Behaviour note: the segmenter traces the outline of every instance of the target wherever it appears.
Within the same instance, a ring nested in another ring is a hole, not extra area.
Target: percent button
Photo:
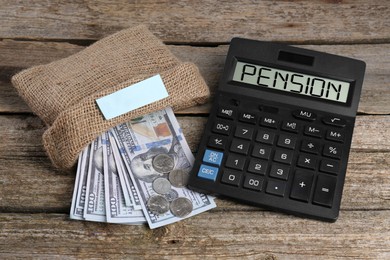
[[[323,155],[328,157],[340,159],[341,158],[342,150],[341,146],[333,144],[327,144],[324,146]]]

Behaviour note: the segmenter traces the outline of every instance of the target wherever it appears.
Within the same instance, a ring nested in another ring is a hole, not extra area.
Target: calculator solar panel
[[[195,163],[190,176],[189,187],[199,191],[224,195],[251,204],[302,216],[328,221],[335,221],[338,217],[358,103],[364,74],[365,64],[360,61],[324,53],[278,44],[236,38],[232,41],[226,61],[225,68],[196,157]]]

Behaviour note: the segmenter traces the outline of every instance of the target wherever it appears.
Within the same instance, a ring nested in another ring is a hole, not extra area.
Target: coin
[[[179,197],[179,195],[177,191],[173,189],[172,189],[166,194],[164,194],[164,197],[170,202],[174,200]]]
[[[187,186],[189,177],[189,172],[185,170],[181,169],[174,169],[176,170],[172,170],[169,174],[169,180],[172,185],[179,188]]]
[[[189,199],[182,197],[180,197],[171,202],[170,206],[170,210],[173,215],[178,217],[183,218],[191,213],[193,209],[193,205],[191,201]]]
[[[170,156],[167,154],[158,154],[153,158],[152,163],[153,167],[157,172],[162,173],[168,173],[173,170],[174,166],[174,159]]]
[[[147,204],[148,207],[151,212],[158,215],[168,212],[169,208],[169,201],[164,197],[160,195],[153,195],[148,199]]]
[[[169,192],[171,189],[171,184],[167,179],[163,178],[159,177],[161,178],[157,178],[153,181],[152,186],[153,190],[158,193],[163,195],[169,193]]]

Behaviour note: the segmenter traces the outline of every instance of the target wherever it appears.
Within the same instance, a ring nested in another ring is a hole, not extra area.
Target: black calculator
[[[235,37],[231,42],[223,73],[199,147],[193,169],[190,175],[189,188],[199,191],[227,196],[251,204],[300,216],[333,222],[338,218],[356,114],[361,92],[365,69],[365,65],[363,61],[276,43],[263,42]]]

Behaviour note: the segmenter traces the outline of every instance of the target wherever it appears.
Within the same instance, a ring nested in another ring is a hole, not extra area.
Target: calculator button
[[[227,159],[226,162],[226,167],[242,171],[244,168],[245,163],[246,159],[246,157],[234,154],[230,154]]]
[[[317,137],[321,138],[323,134],[323,129],[317,126],[306,126],[304,132],[304,134],[310,136]]]
[[[290,197],[293,199],[308,202],[310,196],[313,178],[313,173],[297,170],[295,174],[291,188],[291,190]]]
[[[223,158],[223,153],[221,152],[211,150],[207,149],[206,150],[203,157],[203,162],[212,164],[220,166]]]
[[[224,121],[218,120],[214,123],[214,125],[212,131],[215,133],[217,133],[225,135],[229,135],[232,127],[233,126],[229,123]]]
[[[208,165],[201,164],[199,171],[197,176],[204,179],[215,181],[217,177],[219,169],[220,168],[210,166]]]
[[[299,129],[299,124],[294,121],[283,121],[281,128],[282,130],[291,132],[296,133],[298,133]]]
[[[235,171],[225,170],[222,176],[221,182],[227,184],[235,186],[239,186],[242,175],[242,173]]]
[[[345,127],[346,125],[346,120],[343,119],[338,117],[324,117],[322,121],[323,121],[324,124],[340,127]]]
[[[310,155],[305,155],[301,154],[298,159],[297,166],[306,168],[311,169],[315,169],[316,167],[316,158],[314,156]]]
[[[321,162],[320,167],[320,171],[323,172],[334,174],[338,174],[339,170],[339,162],[334,160],[323,159]]]
[[[304,110],[296,110],[292,113],[293,115],[293,116],[299,119],[301,119],[309,121],[314,121],[316,118],[316,114],[312,112]]]
[[[299,150],[306,152],[316,154],[318,154],[320,149],[320,146],[318,142],[316,142],[309,140],[303,140],[301,145],[301,149]]]
[[[324,137],[328,140],[330,140],[338,142],[344,142],[344,139],[345,135],[343,131],[328,130],[326,134],[326,137]]]
[[[323,155],[329,157],[339,159],[341,158],[341,152],[342,154],[341,146],[336,145],[332,144],[326,144],[324,147],[323,151]]]
[[[263,159],[269,159],[271,154],[272,148],[271,146],[267,146],[259,144],[256,144],[253,149],[252,154],[253,157],[255,157]]]
[[[234,119],[236,113],[235,110],[232,109],[224,106],[220,106],[218,109],[217,114],[218,117],[220,117],[228,119]]]
[[[236,128],[234,136],[237,137],[250,140],[253,138],[254,129],[250,127],[239,125]]]
[[[291,149],[295,149],[295,145],[296,145],[297,138],[293,136],[281,134],[279,137],[277,144],[278,146],[287,148]]]
[[[239,117],[239,121],[253,124],[256,124],[257,118],[257,116],[255,114],[251,113],[241,113]]]
[[[270,177],[276,178],[284,180],[287,180],[289,175],[290,169],[290,167],[285,165],[277,164],[276,163],[271,166],[270,175],[269,173]]]
[[[256,141],[259,142],[267,144],[273,144],[274,142],[275,137],[275,133],[263,130],[259,130],[256,137]]]
[[[267,127],[274,128],[276,129],[278,125],[278,120],[275,119],[271,117],[267,116],[263,117],[262,117],[260,121],[260,125]]]
[[[286,187],[286,183],[281,181],[270,180],[267,185],[266,192],[267,193],[272,194],[274,195],[283,197],[285,193]]]
[[[276,150],[275,153],[274,157],[274,161],[280,162],[282,163],[291,164],[293,155],[293,151],[281,150]]]
[[[333,199],[335,190],[336,182],[336,177],[325,175],[319,175],[317,179],[316,187],[314,193],[313,203],[328,207],[332,207]]]
[[[225,137],[220,136],[216,135],[211,135],[209,138],[208,146],[214,148],[224,150],[227,142],[227,138]]]
[[[249,163],[249,165],[247,171],[253,173],[261,175],[265,175],[267,169],[268,161],[256,159],[252,158]]]
[[[262,189],[263,184],[264,180],[263,177],[262,177],[255,175],[251,174],[247,174],[245,177],[245,180],[243,186],[244,188],[253,190],[257,191],[261,191]]]
[[[250,145],[250,142],[248,141],[237,139],[233,139],[233,140],[230,147],[230,151],[242,154],[248,154],[249,149]]]

